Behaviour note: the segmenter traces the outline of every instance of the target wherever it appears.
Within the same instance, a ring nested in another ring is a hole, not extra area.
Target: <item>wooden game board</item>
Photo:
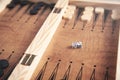
[[[53,10],[47,9],[43,15],[39,16],[39,14],[35,15],[29,15],[28,12],[24,14],[23,14],[26,9],[28,6],[23,7],[20,11],[16,13],[16,11],[19,7],[20,6],[16,6],[13,10],[9,11],[10,10],[6,9],[0,14],[0,48],[1,50],[0,59],[6,59],[9,61],[10,65],[7,69],[4,70],[4,74],[2,78],[3,80],[10,71],[14,66],[16,63],[18,64],[11,75],[10,74],[9,80],[17,79],[18,80],[24,80],[28,79],[33,80],[117,80],[119,79],[119,72],[115,70],[117,70],[118,57],[119,31],[119,20],[117,21],[115,26],[113,28],[112,24],[111,13],[108,15],[107,20],[105,24],[104,30],[102,31],[102,17],[101,13],[98,17],[97,22],[93,30],[93,27],[92,29],[93,19],[91,19],[91,21],[87,23],[85,27],[83,27],[83,21],[81,21],[80,16],[73,30],[73,28],[74,22],[77,15],[78,9],[75,10],[75,13],[71,20],[67,21],[66,19],[61,19],[67,5],[67,0],[61,5],[62,0],[58,0],[61,1],[61,2],[58,2]],[[29,65],[24,64],[24,58],[29,54],[33,56],[35,58],[31,64]],[[71,44],[76,41],[80,41],[83,43],[81,48],[76,49],[72,48]],[[51,14],[52,15],[54,19],[55,18],[57,22],[61,24],[51,24],[55,22],[55,20],[51,18]],[[51,40],[47,40],[48,38],[44,38],[44,36],[46,37],[47,34],[49,36]],[[39,13],[43,11],[43,7],[39,12]],[[58,13],[55,13],[55,9],[57,9]],[[119,4],[116,4],[117,9],[119,6]],[[86,6],[86,3],[85,5],[81,5],[80,7]],[[53,38],[51,32],[53,32],[54,33]],[[44,43],[48,41],[49,42],[50,41],[50,43]],[[52,30],[50,29],[55,29],[54,28],[58,30]],[[79,5],[76,2],[75,5]],[[52,22],[49,25],[48,22]],[[59,8],[60,10],[62,12],[59,12]],[[52,13],[49,15],[50,11]],[[107,7],[107,9],[111,9],[109,8]],[[58,27],[56,26],[54,25],[58,25]],[[41,49],[45,49],[45,53],[44,50]],[[118,78],[116,78],[116,74],[117,76]],[[91,5],[94,6],[96,5]],[[22,17],[20,16],[23,15]],[[40,42],[42,41],[43,43]],[[118,72],[117,74],[115,73]]]

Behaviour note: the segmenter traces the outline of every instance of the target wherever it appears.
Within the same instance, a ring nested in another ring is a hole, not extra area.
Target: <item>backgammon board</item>
[[[0,67],[0,71],[4,73],[0,76],[0,80],[120,80],[119,63],[120,59],[119,58],[119,38],[120,16],[117,14],[120,14],[120,6],[119,1],[115,5],[113,2],[113,7],[111,3],[105,3],[105,5],[101,5],[101,3],[97,3],[98,5],[92,4],[95,2],[90,3],[86,2],[77,3],[80,1],[59,0],[55,3],[52,3],[52,1],[42,1],[16,0],[17,2],[14,0],[9,4],[8,4],[4,10],[0,14],[0,62],[1,60]],[[2,68],[2,64],[6,64],[9,63],[6,68]],[[1,61],[4,60],[8,62],[6,63]]]

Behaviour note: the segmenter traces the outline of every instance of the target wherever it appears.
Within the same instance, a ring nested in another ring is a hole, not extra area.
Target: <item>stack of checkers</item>
[[[115,9],[111,11],[113,12],[112,13],[111,18],[114,20],[119,20],[120,18],[120,9]]]
[[[4,71],[3,70],[7,68],[9,65],[8,61],[4,59],[3,59],[1,60],[0,61],[0,76],[1,78],[4,74]]]
[[[10,2],[12,0],[0,0],[0,12],[2,12]]]
[[[88,21],[88,23],[91,19],[93,15],[94,8],[92,7],[85,7],[85,12],[84,10],[82,17],[81,15],[81,20],[84,21]]]
[[[98,7],[96,8],[95,9],[95,13],[99,13],[103,14],[104,12],[104,8]]]
[[[76,6],[70,5],[69,5],[66,10],[63,16],[64,19],[68,19],[68,20],[72,19],[73,16],[75,12],[76,8]]]

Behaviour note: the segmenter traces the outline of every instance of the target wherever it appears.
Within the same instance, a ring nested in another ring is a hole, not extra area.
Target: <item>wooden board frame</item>
[[[116,75],[116,80],[120,80],[120,24],[119,26],[119,38],[118,42],[119,40],[118,45],[118,51],[117,58],[117,62]],[[119,19],[119,21],[120,21],[120,20]]]
[[[9,4],[11,0],[0,0],[0,13],[5,9],[6,5],[8,5]]]

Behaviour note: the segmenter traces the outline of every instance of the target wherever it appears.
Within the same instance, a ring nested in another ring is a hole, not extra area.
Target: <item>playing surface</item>
[[[42,59],[38,68],[33,76],[34,79],[39,72],[39,78],[38,80],[80,80],[115,80],[116,66],[117,55],[118,43],[118,30],[119,32],[118,26],[114,27],[114,31],[113,30],[110,15],[110,13],[105,24],[105,27],[102,33],[102,15],[99,15],[96,25],[93,31],[91,31],[92,29],[92,20],[88,23],[87,24],[83,30],[82,24],[83,25],[82,21],[79,20],[76,25],[74,29],[72,29],[75,17],[75,14],[73,18],[73,19],[68,22],[67,23],[64,29],[63,27],[65,22],[64,18],[61,22],[56,32],[45,53]],[[72,42],[76,42],[74,41],[80,41],[83,43],[82,48],[74,49],[71,46]]]
[[[25,13],[24,13],[25,11],[28,7],[28,5],[27,5],[19,10],[20,11],[17,11],[20,6],[19,5],[17,6],[13,9],[9,11],[7,8],[0,14],[0,53],[1,51],[0,55],[0,59],[8,59],[10,66],[6,69],[4,71],[4,76],[3,76],[4,78],[13,67],[14,69],[14,64],[16,64],[25,51],[30,44],[33,39],[43,23],[51,11],[52,10],[48,9],[41,15],[40,14],[43,10],[44,7],[40,9],[38,14],[36,15],[30,15],[29,12],[31,8]]]

